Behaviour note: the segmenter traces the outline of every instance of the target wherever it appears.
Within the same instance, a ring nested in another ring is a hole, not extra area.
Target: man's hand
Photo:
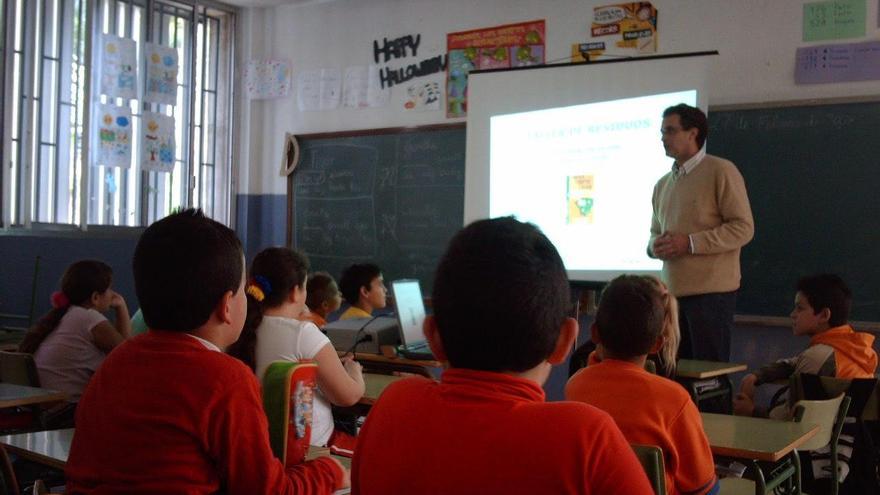
[[[657,258],[664,260],[674,259],[689,253],[689,239],[687,235],[673,232],[666,232],[654,239],[652,251]]]

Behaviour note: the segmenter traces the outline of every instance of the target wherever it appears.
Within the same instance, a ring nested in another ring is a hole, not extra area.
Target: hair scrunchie
[[[51,294],[50,300],[53,308],[58,309],[62,309],[68,307],[70,303],[69,299],[65,293],[61,291],[56,291]]]
[[[268,294],[271,294],[272,290],[271,284],[268,279],[260,275],[255,275],[246,288],[246,293],[250,295],[259,302],[262,302]]]

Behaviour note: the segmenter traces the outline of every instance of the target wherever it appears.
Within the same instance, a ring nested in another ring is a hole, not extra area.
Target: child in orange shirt
[[[329,273],[321,271],[322,272],[316,272],[309,276],[307,284],[307,295],[306,304],[308,311],[303,315],[303,319],[311,321],[321,329],[326,325],[328,315],[338,309],[341,304],[341,294],[335,281]]]
[[[662,328],[668,317],[665,300],[673,297],[656,280],[649,277],[626,275],[614,279],[604,290],[590,335],[603,349],[603,360],[579,371],[569,381],[565,389],[566,399],[591,404],[609,413],[630,443],[656,445],[663,450],[668,494],[716,494],[719,490],[712,455],[697,408],[685,390],[677,383],[645,371],[644,366],[648,352],[656,352],[663,344]]]
[[[567,316],[570,305],[569,287],[564,266],[553,244],[535,227],[509,217],[474,222],[459,232],[451,241],[437,269],[433,291],[433,316],[426,318],[423,331],[436,358],[450,362],[439,383],[422,377],[411,377],[391,384],[373,407],[361,432],[352,465],[353,494],[428,493],[652,494],[645,473],[610,416],[588,405],[569,402],[546,403],[542,384],[547,380],[552,366],[564,361],[577,334],[577,321]]]

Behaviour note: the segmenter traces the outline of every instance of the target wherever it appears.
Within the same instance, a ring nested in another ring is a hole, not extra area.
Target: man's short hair
[[[476,221],[457,233],[451,241],[437,268],[433,291],[433,309],[442,343],[452,367],[494,371],[525,371],[535,367],[554,352],[561,327],[570,306],[570,291],[564,265],[555,247],[534,225],[520,222],[511,217]]]
[[[828,324],[833,327],[843,325],[848,322],[852,299],[852,293],[840,276],[833,274],[817,274],[802,278],[797,282],[796,290],[804,295],[816,314],[826,308],[830,310],[831,315]]]
[[[231,229],[207,217],[198,209],[188,209],[173,214],[150,225],[142,234],[134,251],[133,266],[136,292],[144,319],[149,328],[172,331],[189,332],[204,324],[227,290],[235,293],[239,290],[244,268],[243,251],[239,240]]]
[[[658,286],[644,277],[633,275],[622,275],[612,280],[603,290],[596,314],[595,323],[602,346],[619,358],[631,358],[648,354],[663,330],[665,311],[661,292]]]
[[[377,265],[369,263],[363,263],[361,264],[354,264],[345,269],[340,277],[339,286],[340,291],[343,297],[349,304],[354,305],[358,303],[360,295],[360,288],[363,287],[369,290],[371,282],[381,275],[381,270]]]
[[[697,128],[698,132],[696,139],[698,147],[702,148],[708,136],[708,123],[706,115],[701,109],[683,103],[666,108],[663,114],[664,118],[677,114],[680,118],[681,125],[684,130],[688,130],[693,128]]]
[[[314,273],[309,276],[307,284],[307,298],[306,303],[309,308],[313,310],[320,308],[321,304],[333,298],[339,291],[332,276],[326,272],[320,271]]]

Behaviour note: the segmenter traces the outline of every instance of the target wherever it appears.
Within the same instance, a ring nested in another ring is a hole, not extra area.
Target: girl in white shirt
[[[71,402],[77,402],[93,374],[109,352],[130,335],[130,319],[127,306],[123,297],[111,289],[112,269],[103,262],[94,260],[80,260],[67,267],[61,281],[61,290],[52,295],[52,309],[27,331],[19,347],[19,351],[33,354],[42,387],[68,393]],[[112,308],[115,313],[115,325],[108,321],[104,314]]]
[[[364,394],[364,382],[361,365],[350,357],[340,358],[329,340],[314,323],[295,319],[304,311],[307,294],[306,285],[308,261],[304,255],[291,249],[278,247],[266,249],[257,254],[251,265],[250,276],[246,289],[248,296],[248,314],[241,337],[227,352],[253,368],[260,380],[270,363],[280,360],[297,361],[309,359],[318,364],[318,391],[315,395],[313,411],[311,444],[317,446],[330,446],[335,452],[350,456],[356,442],[355,438],[334,428],[331,404],[345,407],[356,404]]]

